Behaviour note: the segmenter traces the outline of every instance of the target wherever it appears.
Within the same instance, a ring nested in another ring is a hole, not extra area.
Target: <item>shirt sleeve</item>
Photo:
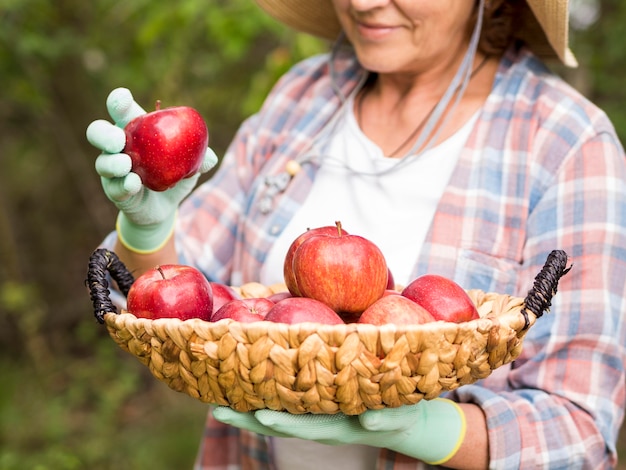
[[[460,401],[478,403],[488,419],[491,468],[608,468],[616,465],[615,444],[623,417],[625,397],[625,365],[626,324],[624,320],[626,273],[626,168],[622,147],[612,132],[600,132],[574,148],[560,166],[542,196],[533,207],[527,223],[527,238],[519,281],[520,285],[528,285],[541,268],[551,249],[564,249],[571,258],[572,268],[561,280],[549,312],[540,317],[526,336],[522,353],[507,371],[498,371],[481,383],[460,388],[455,394]]]

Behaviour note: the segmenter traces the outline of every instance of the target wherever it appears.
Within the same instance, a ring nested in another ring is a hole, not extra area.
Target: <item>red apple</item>
[[[258,298],[249,298],[235,299],[228,302],[223,305],[211,316],[210,321],[215,322],[225,318],[229,318],[241,322],[251,322],[263,320],[268,312],[276,303],[266,298],[260,297]]]
[[[398,325],[421,324],[434,321],[433,317],[427,310],[411,300],[401,295],[386,295],[369,306],[360,316],[357,323],[364,323],[378,325],[393,324]]]
[[[290,297],[279,301],[271,308],[265,317],[266,321],[291,324],[295,323],[310,322],[329,324],[345,324],[340,316],[328,306],[321,302],[311,298],[301,297]]]
[[[290,246],[284,260],[284,281],[290,293],[295,296],[302,296],[298,288],[295,276],[293,272],[293,259],[296,249],[306,240],[312,236],[323,234],[326,235],[336,235],[338,232],[338,227],[335,225],[331,226],[325,226],[313,228],[309,228],[295,239]],[[342,228],[343,233],[348,234]]]
[[[388,276],[387,289],[390,290],[394,290],[395,288],[395,282],[394,277],[390,269],[388,267]]]
[[[351,315],[362,312],[384,294],[388,281],[388,268],[381,250],[372,242],[362,236],[345,234],[341,229],[341,224],[337,222],[337,232],[331,235],[325,234],[311,235],[295,250],[293,260],[293,270],[299,292],[302,296],[316,299],[324,303],[341,315],[346,314]]]
[[[454,322],[458,323],[480,318],[476,307],[462,287],[450,279],[443,276],[432,274],[425,274],[410,282],[403,290],[401,294],[427,309],[436,320],[440,320]]]
[[[203,320],[209,320],[212,312],[213,304],[212,288],[205,276],[198,270],[190,266],[169,264],[158,266],[147,271],[136,279],[129,290],[127,298],[127,310],[136,316],[149,319],[166,318],[178,318],[182,320],[193,318],[199,318]]]
[[[213,296],[213,314],[223,305],[231,300],[240,299],[241,297],[233,288],[227,285],[221,283],[215,282],[210,282],[212,288]]]
[[[132,161],[132,171],[139,175],[144,185],[148,188],[155,191],[163,191],[173,186],[179,181],[196,173],[200,167],[206,153],[209,139],[207,127],[202,117],[195,109],[183,106],[160,109],[159,102],[155,111],[136,117],[125,126],[126,142],[124,152],[128,154]]]
[[[280,291],[282,292],[277,292],[270,295],[267,298],[271,300],[275,303],[287,298],[293,297],[293,295],[288,291]]]
[[[402,294],[398,291],[394,289],[386,289],[383,295],[383,296],[394,295],[399,295]]]

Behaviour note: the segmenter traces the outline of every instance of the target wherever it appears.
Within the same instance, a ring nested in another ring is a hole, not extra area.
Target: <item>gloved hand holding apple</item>
[[[443,464],[455,454],[465,437],[466,427],[465,415],[458,404],[446,399],[438,398],[431,400],[423,400],[414,405],[366,411],[358,416],[349,416],[342,414],[327,415],[307,414],[294,414],[266,409],[245,413],[221,406],[213,409],[213,416],[218,421],[265,435],[277,437],[293,437],[331,445],[358,444],[390,449],[433,465]]]
[[[200,175],[210,170],[217,162],[217,157],[208,144],[208,131],[202,117],[192,108],[183,106],[159,109],[147,114],[134,100],[130,91],[125,88],[117,88],[110,93],[107,99],[107,109],[115,124],[102,120],[93,121],[87,128],[87,140],[102,152],[96,160],[96,170],[100,176],[105,193],[120,211],[117,222],[117,230],[120,240],[127,248],[139,253],[148,253],[156,251],[165,243],[172,233],[177,209],[180,203],[194,188]]]

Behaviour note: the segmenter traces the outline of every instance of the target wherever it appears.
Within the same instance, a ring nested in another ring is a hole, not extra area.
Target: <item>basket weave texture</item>
[[[366,410],[413,404],[487,377],[497,368],[519,357],[526,332],[550,305],[559,278],[570,269],[565,269],[566,255],[559,255],[557,262],[546,266],[539,277],[526,298],[467,290],[482,318],[462,323],[436,322],[420,325],[393,325],[377,326],[364,324],[324,325],[313,323],[284,324],[268,322],[241,323],[229,319],[213,323],[200,320],[144,319],[125,312],[118,314],[107,297],[108,285],[105,274],[108,270],[125,294],[133,280],[113,252],[98,249],[92,256],[88,278],[97,318],[105,323],[111,337],[117,344],[147,366],[153,375],[171,388],[207,403],[225,405],[239,411],[249,411],[267,408],[296,414],[311,413],[358,415]]]

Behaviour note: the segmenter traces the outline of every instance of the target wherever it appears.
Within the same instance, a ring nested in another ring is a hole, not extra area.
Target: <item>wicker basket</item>
[[[366,324],[328,325],[305,323],[291,325],[267,322],[243,323],[227,320],[212,323],[200,320],[140,319],[129,313],[118,314],[109,297],[108,273],[116,282],[125,296],[134,278],[113,252],[99,248],[91,256],[87,280],[96,317],[101,323],[105,323],[113,340],[149,368],[152,374],[171,388],[207,403],[225,405],[240,411],[263,409],[284,410],[294,414],[313,413],[356,415],[368,409],[399,406],[437,397],[442,393],[487,377],[495,369],[514,360],[520,354],[525,333],[550,306],[560,278],[567,272],[567,255],[562,251],[552,251],[526,298],[468,290],[481,315],[480,319],[458,324],[443,322],[405,326],[388,325],[380,327]]]

